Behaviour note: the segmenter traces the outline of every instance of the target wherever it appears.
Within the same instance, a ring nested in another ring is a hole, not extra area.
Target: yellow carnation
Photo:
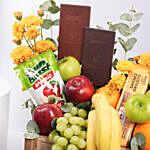
[[[18,22],[16,21],[13,25],[13,36],[15,36],[17,40],[18,39],[19,41],[19,39],[22,40],[23,40],[24,30],[24,26]]]
[[[40,53],[45,52],[51,49],[51,50],[56,51],[57,50],[57,46],[52,42],[48,40],[41,40],[37,42],[36,43],[36,51]],[[33,46],[33,49],[35,49],[35,46]]]
[[[43,20],[38,16],[30,15],[32,16],[28,16],[24,18],[21,20],[21,24],[22,24],[26,27],[28,28],[32,26],[33,25],[37,26],[43,23]]]
[[[32,40],[36,38],[36,37],[40,35],[40,32],[39,34],[38,30],[36,26],[31,26],[31,28],[29,29],[27,29],[26,33],[25,31],[25,35],[28,39]]]
[[[17,64],[18,65],[26,61],[30,60],[30,57],[31,59],[33,54],[32,53],[32,49],[31,49],[27,46],[20,46],[16,48],[15,48],[10,55],[14,62],[14,64]]]
[[[124,86],[126,81],[126,76],[124,74],[121,74],[113,76],[111,80],[109,82],[107,86],[110,87],[112,88],[110,89],[115,89],[115,88],[119,90],[123,89]]]
[[[124,72],[122,73],[132,72],[134,68],[134,65],[131,61],[125,60],[121,61],[119,61],[116,66],[118,72]]]
[[[145,65],[150,66],[150,53],[144,53],[146,54],[142,54],[139,59],[138,62],[140,64],[141,64]]]

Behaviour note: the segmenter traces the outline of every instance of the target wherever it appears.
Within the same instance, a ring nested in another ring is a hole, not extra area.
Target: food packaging
[[[135,65],[135,67],[134,71],[128,74],[127,80],[124,87],[119,101],[117,106],[117,110],[118,110],[121,121],[122,127],[122,137],[121,146],[123,147],[127,147],[128,143],[135,125],[136,124],[132,122],[126,117],[125,113],[125,109],[124,105],[127,100],[128,97],[135,94],[144,94],[146,92],[148,85],[149,80],[149,76],[148,69],[141,65]]]
[[[38,55],[33,58],[30,60],[14,68],[15,71],[21,81],[24,90],[28,90],[28,91],[36,103],[38,105],[43,103],[44,96],[45,97],[47,97],[51,95],[58,96],[60,96],[63,89],[64,84],[59,73],[58,66],[58,65],[56,61],[54,53],[50,50],[46,52]]]

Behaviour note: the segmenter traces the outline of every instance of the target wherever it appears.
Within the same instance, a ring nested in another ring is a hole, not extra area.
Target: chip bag
[[[56,61],[54,53],[50,50],[47,51],[47,52],[40,54],[36,56],[30,60],[14,68],[15,71],[21,81],[22,85],[24,89],[29,91],[30,94],[37,104],[37,105],[42,104],[42,100],[45,96],[47,97],[51,95],[60,96],[63,89],[64,84],[59,73],[57,61]]]

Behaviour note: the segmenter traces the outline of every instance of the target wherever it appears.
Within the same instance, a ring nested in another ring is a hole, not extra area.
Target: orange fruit
[[[120,97],[120,92],[116,89],[111,89],[106,86],[105,86],[101,88],[100,87],[97,91],[96,89],[96,93],[101,93],[105,95],[107,100],[111,106],[113,106],[115,109],[117,105]]]
[[[148,122],[136,125],[135,130],[134,128],[133,136],[135,136],[135,134],[140,132],[140,133],[144,134],[144,135],[146,139],[146,146],[140,150],[150,150],[150,121]]]

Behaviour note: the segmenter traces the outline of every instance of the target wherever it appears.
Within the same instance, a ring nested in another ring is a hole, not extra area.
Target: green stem
[[[125,51],[124,60],[126,60],[127,51],[126,53]]]
[[[31,47],[26,37],[24,35],[24,38],[30,48],[31,48]]]
[[[32,42],[28,39],[29,44],[30,42],[31,47],[33,47]]]
[[[41,40],[43,40],[43,36],[42,29],[42,23],[41,25]]]
[[[36,51],[36,39],[34,39],[34,43],[35,47],[34,51]]]

